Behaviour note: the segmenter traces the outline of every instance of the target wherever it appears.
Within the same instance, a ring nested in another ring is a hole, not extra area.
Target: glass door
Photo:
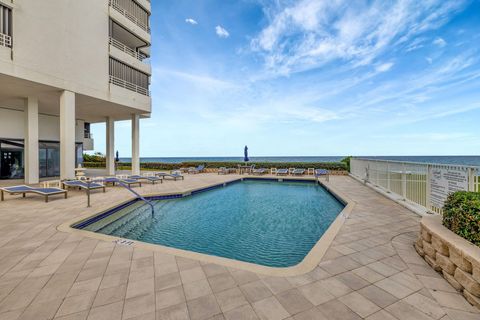
[[[39,161],[40,177],[55,177],[60,175],[60,156],[59,143],[48,142],[41,142],[39,146]]]
[[[0,143],[0,179],[20,179],[24,177],[23,144],[16,142],[12,141],[2,140]]]

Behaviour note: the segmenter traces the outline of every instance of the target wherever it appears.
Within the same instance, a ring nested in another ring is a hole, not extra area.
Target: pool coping
[[[110,211],[116,207],[124,205],[133,201],[136,197],[131,197],[127,200],[116,203],[109,208],[93,214],[89,213],[66,222],[57,226],[57,230],[64,232],[71,233],[99,240],[113,242],[141,249],[149,250],[204,262],[218,264],[226,267],[248,271],[269,276],[296,276],[304,274],[313,270],[320,262],[335,237],[355,206],[355,202],[327,182],[323,182],[319,179],[307,177],[302,178],[300,177],[293,178],[283,177],[275,178],[249,175],[241,178],[237,178],[220,183],[214,183],[201,187],[188,189],[182,192],[173,192],[146,194],[142,194],[143,197],[161,197],[177,195],[188,196],[200,192],[209,190],[247,179],[270,180],[275,180],[316,181],[345,206],[335,219],[300,263],[290,267],[272,267],[211,255],[155,244],[92,232],[71,227],[82,222]]]

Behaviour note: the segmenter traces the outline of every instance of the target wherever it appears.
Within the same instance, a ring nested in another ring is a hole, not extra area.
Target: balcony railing
[[[139,52],[136,51],[117,40],[115,39],[110,37],[109,42],[112,46],[124,52],[140,61],[147,63],[149,61],[144,61],[149,57],[143,53]]]
[[[109,5],[123,15],[128,19],[147,32],[150,33],[150,27],[126,10],[119,4],[117,0],[109,0]]]
[[[109,82],[113,84],[121,87],[138,93],[146,96],[150,96],[150,94],[149,90],[145,88],[129,82],[125,80],[118,78],[114,76],[110,75],[109,80]]]
[[[11,48],[12,44],[12,37],[2,33],[0,33],[0,46],[8,47]]]

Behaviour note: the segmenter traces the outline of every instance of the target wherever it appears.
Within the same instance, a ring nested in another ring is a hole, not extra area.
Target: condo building
[[[28,184],[38,183],[43,177],[75,178],[75,167],[81,164],[83,151],[93,150],[94,141],[89,129],[92,123],[106,122],[106,144],[107,174],[114,174],[115,148],[114,121],[127,120],[132,121],[132,172],[137,175],[140,171],[139,154],[139,120],[151,115],[151,101],[149,86],[152,70],[149,62],[151,38],[149,23],[151,8],[150,0],[0,0],[0,179],[23,179]]]

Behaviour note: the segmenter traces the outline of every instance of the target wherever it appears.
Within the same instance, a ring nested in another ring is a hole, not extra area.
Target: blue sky
[[[243,145],[248,145],[252,156],[323,155],[454,155],[479,154],[480,140],[480,1],[413,0],[409,1],[235,0],[167,0],[152,2],[152,65],[154,73],[152,80],[153,110],[151,119],[141,120],[141,156],[242,156]],[[116,148],[124,158],[130,156],[130,122],[117,122],[116,127]],[[105,152],[104,124],[94,125],[96,151]]]

